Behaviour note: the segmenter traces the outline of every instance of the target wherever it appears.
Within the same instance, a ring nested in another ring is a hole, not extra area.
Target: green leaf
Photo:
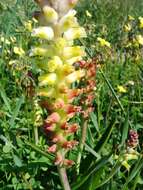
[[[7,144],[3,146],[3,152],[5,153],[9,153],[11,150],[12,149],[11,144]]]
[[[51,161],[53,161],[54,158],[55,157],[50,154],[43,151],[37,146],[31,143],[32,142],[24,141],[26,145],[30,146],[31,148],[42,155],[46,157]]]
[[[125,120],[125,122],[123,126],[122,133],[121,145],[123,145],[125,142],[127,138],[128,134],[129,122],[128,123],[129,119],[128,121],[129,117],[129,114],[127,114]]]
[[[109,175],[100,183],[95,187],[94,185],[94,189],[92,190],[94,190],[102,186],[108,182],[109,182],[109,181],[117,172],[120,167],[121,167],[122,163],[118,161],[117,162],[113,168],[112,169]],[[96,185],[96,184],[95,183],[95,185]]]
[[[17,117],[22,104],[24,103],[24,97],[23,96],[19,98],[16,104],[16,106],[13,112],[10,122],[10,126],[13,127],[15,122],[16,117]]]
[[[109,126],[105,131],[99,140],[95,148],[94,149],[95,151],[99,153],[100,152],[107,142],[109,138],[116,123],[116,121],[111,125],[109,125]]]
[[[96,114],[93,112],[91,112],[90,115],[91,120],[94,126],[98,133],[99,133],[99,129],[98,125],[97,118]]]
[[[85,149],[89,152],[94,156],[99,159],[100,158],[101,158],[100,154],[98,154],[98,153],[93,150],[95,149],[93,149],[85,143]]]
[[[22,162],[20,158],[16,155],[13,155],[13,159],[16,166],[21,167],[22,166]]]
[[[6,106],[10,113],[11,113],[11,108],[8,97],[7,96],[3,87],[0,85],[0,94]]]

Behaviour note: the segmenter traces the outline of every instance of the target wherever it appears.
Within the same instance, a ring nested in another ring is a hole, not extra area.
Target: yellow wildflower
[[[134,16],[129,15],[128,16],[128,20],[131,21],[136,19],[133,17]]]
[[[131,31],[132,28],[130,24],[129,23],[125,25],[124,26],[124,31],[127,32]]]
[[[136,38],[138,44],[143,45],[143,36],[141,35],[137,35]]]
[[[21,47],[14,47],[13,52],[14,50],[14,53],[20,56],[22,56],[26,53],[25,52]]]
[[[3,37],[2,38],[1,36],[0,41],[8,45],[10,45],[10,41],[7,39]]]
[[[126,93],[127,91],[123,86],[119,85],[117,86],[118,92],[122,93]]]
[[[102,38],[98,37],[97,40],[100,44],[100,46],[104,47],[105,46],[110,48],[111,46],[109,42]]]
[[[138,20],[139,18],[139,28],[143,28],[143,17],[139,17]]]
[[[91,18],[93,16],[91,14],[87,9],[85,13],[87,14],[85,15]]]
[[[28,21],[24,23],[25,28],[30,32],[32,31],[32,22],[33,21],[29,20]]]

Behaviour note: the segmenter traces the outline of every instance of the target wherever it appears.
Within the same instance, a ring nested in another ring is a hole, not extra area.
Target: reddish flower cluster
[[[135,148],[138,144],[138,137],[139,137],[137,132],[133,130],[130,130],[129,133],[129,137],[127,142],[127,146],[131,148]]]
[[[80,105],[82,108],[81,114],[82,113],[84,118],[88,118],[90,112],[92,112],[94,108],[93,107],[93,103],[95,95],[95,88],[96,84],[95,80],[96,74],[96,61],[94,58],[93,60],[88,62],[82,61],[80,61],[77,63],[76,64],[77,69],[78,67],[82,68],[86,70],[86,72],[85,76],[81,82],[80,85],[82,88],[80,90]]]
[[[85,70],[86,74],[79,84],[80,89],[67,89],[66,91],[62,92],[64,98],[60,98],[53,102],[44,102],[40,104],[47,109],[51,113],[46,119],[44,124],[44,128],[46,133],[50,138],[50,143],[53,143],[52,144],[48,149],[49,153],[53,153],[56,155],[55,162],[56,165],[60,165],[71,166],[74,162],[70,160],[65,159],[65,156],[68,151],[75,147],[78,143],[76,140],[69,140],[69,137],[73,135],[78,129],[79,128],[78,124],[69,122],[70,119],[75,116],[75,114],[79,113],[83,115],[83,117],[87,119],[89,115],[89,113],[93,111],[94,92],[95,86],[96,64],[95,60],[89,62],[81,61],[75,64],[76,69],[81,69],[81,68]],[[75,99],[76,97],[79,101],[80,106],[74,105],[73,103]]]

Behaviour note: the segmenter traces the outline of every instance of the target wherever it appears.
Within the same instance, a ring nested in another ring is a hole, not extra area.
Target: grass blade
[[[111,158],[111,154],[108,156],[106,156],[101,159],[93,166],[92,167],[84,176],[82,176],[80,180],[73,184],[72,185],[72,190],[76,190],[80,188],[78,187],[81,187],[91,176],[94,172],[96,172],[101,168],[105,166],[110,159]]]
[[[22,104],[24,103],[24,98],[22,95],[22,98],[21,96],[17,102],[16,106],[13,112],[10,122],[10,126],[13,127],[14,126],[16,117],[17,117]]]
[[[8,97],[7,96],[3,87],[0,85],[0,94],[9,112],[11,113],[11,108]]]

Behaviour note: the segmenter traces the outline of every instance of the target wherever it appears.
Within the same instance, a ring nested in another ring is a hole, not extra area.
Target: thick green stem
[[[63,186],[63,190],[71,190],[68,179],[66,171],[67,170],[63,167],[58,166],[58,170],[61,182],[62,186]]]
[[[83,125],[82,131],[81,134],[81,138],[79,148],[80,149],[77,159],[77,173],[79,173],[80,165],[82,154],[84,147],[86,139],[87,129],[88,124],[87,120],[86,120]]]
[[[34,131],[35,143],[37,145],[39,140],[38,137],[38,127],[36,126],[34,126]]]

